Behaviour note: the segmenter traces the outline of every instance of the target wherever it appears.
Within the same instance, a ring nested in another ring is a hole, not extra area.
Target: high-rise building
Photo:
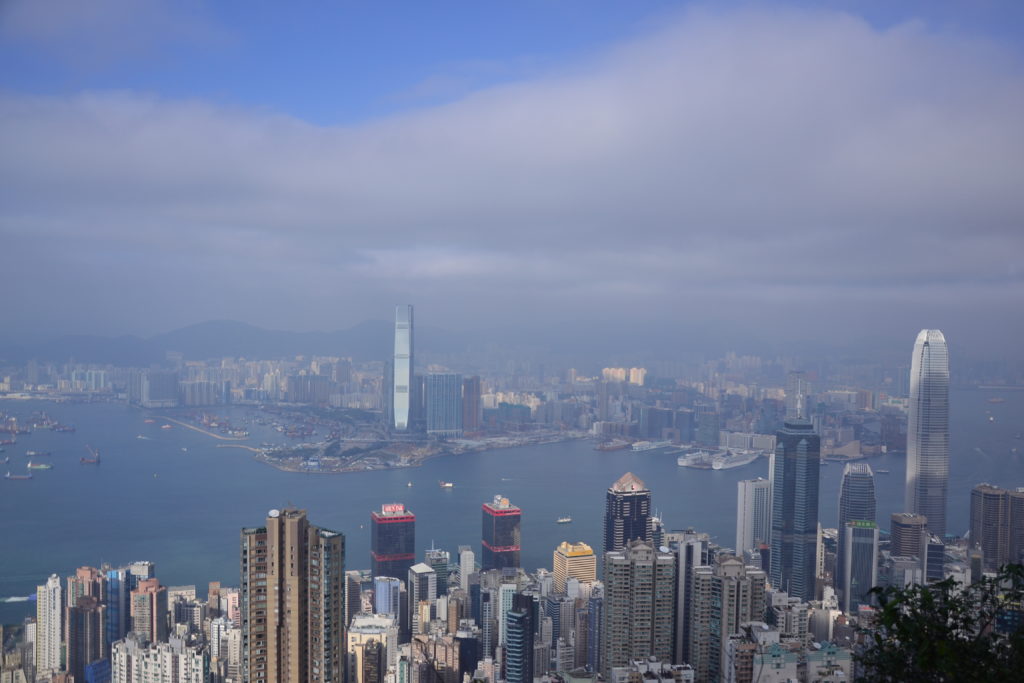
[[[928,530],[941,538],[946,534],[946,507],[949,473],[949,368],[947,344],[940,330],[921,330],[915,342],[911,366],[910,393],[907,428],[906,496],[905,507],[906,511],[923,515],[927,518]]]
[[[841,609],[848,613],[855,613],[859,606],[869,604],[869,591],[878,584],[878,560],[879,532],[877,524],[870,520],[851,520],[844,524],[845,529],[841,536],[844,545],[842,555],[844,564],[842,573],[841,598]]]
[[[471,546],[459,546],[459,566],[460,588],[466,591],[470,591],[470,576],[476,571],[475,564],[475,555]]]
[[[693,609],[693,573],[697,567],[710,565],[712,561],[712,552],[709,534],[689,530],[667,533],[665,541],[675,556],[676,570],[676,594],[674,655],[672,661],[683,662],[690,662],[690,638]]]
[[[994,572],[1004,565],[1024,561],[1024,489],[1008,490],[986,484],[980,484],[972,489],[970,513],[970,542],[972,546],[981,549],[983,570],[989,572]]]
[[[923,551],[927,529],[927,519],[923,515],[910,513],[893,513],[891,517],[890,542],[890,551],[892,555],[911,557],[922,559]]]
[[[563,594],[566,590],[566,581],[570,578],[576,578],[580,583],[592,582],[596,580],[596,556],[590,546],[582,542],[571,544],[563,541],[555,550],[553,556],[553,587],[556,592]]]
[[[396,311],[394,357],[391,368],[393,386],[392,395],[393,428],[397,431],[408,431],[412,423],[412,410],[414,383],[414,362],[413,305],[402,306],[398,305]]]
[[[604,592],[603,611],[604,621],[601,636],[603,674],[608,678],[611,668],[623,666],[634,660],[655,657],[659,661],[671,661],[673,654],[673,621],[676,598],[676,563],[673,554],[660,552],[643,540],[633,540],[625,549],[607,552],[604,558]]]
[[[67,671],[78,681],[86,681],[85,672],[87,666],[106,657],[105,630],[105,607],[98,597],[87,595],[76,598],[76,604],[67,608]]]
[[[532,597],[518,593],[513,596],[511,608],[505,614],[505,666],[507,683],[531,683],[534,679],[534,650],[533,601]]]
[[[467,433],[478,432],[482,427],[482,388],[480,376],[472,376],[464,379],[462,391],[463,421],[463,430]]]
[[[718,558],[714,565],[694,568],[691,626],[690,661],[696,672],[696,680],[707,681],[726,680],[726,643],[731,635],[739,633],[742,624],[761,619],[765,612],[766,575],[763,571],[745,566],[743,561],[733,556],[725,555]]]
[[[861,521],[876,522],[876,502],[873,472],[868,464],[857,462],[845,464],[840,488],[836,566],[834,583],[841,600],[847,583],[844,574],[847,560],[846,555],[847,544],[845,538],[848,522]]]
[[[606,508],[604,522],[604,553],[624,549],[630,541],[640,539],[651,543],[652,537],[651,508],[651,492],[639,478],[631,472],[627,472],[608,488],[606,496]]]
[[[390,616],[372,615],[358,615],[352,620],[347,632],[348,683],[382,683],[383,679],[375,680],[384,674],[390,666],[394,666],[398,658],[398,635],[399,629],[395,618]]]
[[[187,645],[183,639],[171,636],[168,643],[148,644],[132,635],[113,645],[111,659],[111,681],[118,683],[205,683],[210,680],[210,667],[209,654],[204,647]]]
[[[168,636],[168,603],[167,588],[161,585],[157,578],[139,580],[136,588],[131,591],[130,599],[131,631],[138,635],[140,639],[150,643],[165,642]]]
[[[64,635],[64,594],[59,576],[55,574],[50,576],[45,584],[37,587],[36,613],[35,667],[38,673],[59,671],[62,667],[62,647]]]
[[[426,633],[426,623],[420,617],[423,607],[426,606],[429,614],[430,606],[437,597],[437,576],[435,571],[425,563],[417,563],[408,570],[408,583],[409,623],[413,635]]]
[[[373,577],[384,576],[405,577],[409,569],[415,562],[415,515],[401,503],[382,504],[380,512],[375,511],[371,512],[371,572]]]
[[[820,439],[807,421],[795,419],[785,421],[783,429],[778,432],[776,450],[773,457],[773,472],[771,562],[770,580],[773,587],[806,602],[814,599],[817,571],[819,475],[820,471]]]
[[[484,503],[482,507],[482,529],[481,566],[482,570],[510,568],[520,566],[521,535],[521,508],[511,504],[507,498],[497,495],[491,503]]]
[[[395,577],[378,576],[374,578],[374,613],[380,615],[388,615],[397,619],[400,615],[401,603],[401,580]]]
[[[344,613],[344,535],[312,525],[307,520],[305,509],[270,510],[264,527],[243,529],[241,533],[242,566],[241,577],[241,603],[243,635],[243,680],[249,683],[265,682],[298,683],[302,682],[339,683],[344,680]]]
[[[757,550],[761,544],[771,542],[771,490],[769,480],[760,477],[752,480],[738,481],[737,511],[736,552],[742,556],[743,552]]]
[[[437,584],[436,593],[439,596],[447,595],[449,586],[448,581],[450,561],[450,553],[445,550],[432,547],[425,551],[424,563],[430,567],[435,571]]]
[[[461,437],[463,432],[463,403],[462,392],[463,386],[462,375],[453,373],[431,373],[426,376],[426,411],[427,433],[431,435],[446,437]]]

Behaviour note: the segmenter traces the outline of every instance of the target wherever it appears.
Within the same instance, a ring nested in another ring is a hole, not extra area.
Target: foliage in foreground
[[[1021,680],[1024,668],[1024,565],[1012,564],[1002,568],[995,578],[985,578],[967,587],[949,579],[928,585],[917,585],[902,589],[877,587],[872,591],[879,605],[874,629],[868,631],[865,650],[858,658],[867,681],[986,681]]]

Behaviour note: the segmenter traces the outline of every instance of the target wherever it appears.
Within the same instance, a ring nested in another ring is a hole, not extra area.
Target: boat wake
[[[33,601],[37,598],[34,594],[33,595],[21,597],[17,596],[7,597],[0,597],[0,603],[17,603]]]

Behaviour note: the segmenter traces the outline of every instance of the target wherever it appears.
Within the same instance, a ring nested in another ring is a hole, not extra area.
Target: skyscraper
[[[475,566],[475,555],[471,547],[463,545],[458,547],[459,559],[459,574],[460,588],[466,591],[470,591],[470,575],[476,571]]]
[[[582,583],[588,583],[596,580],[596,556],[590,546],[582,542],[571,544],[563,541],[555,550],[553,556],[553,573],[554,577],[553,586],[555,592],[563,594],[566,590],[566,580],[573,577]]]
[[[157,578],[139,580],[137,587],[131,591],[130,599],[131,631],[137,634],[140,638],[149,643],[166,642],[168,634],[167,618],[168,608],[167,588],[161,585]]]
[[[106,657],[105,636],[105,607],[97,596],[85,595],[77,598],[74,605],[67,608],[67,670],[78,681],[86,681],[85,672],[86,666]]]
[[[408,570],[409,622],[413,635],[424,633],[426,624],[419,618],[424,605],[429,606],[437,597],[436,573],[431,567],[424,563],[416,563]]]
[[[533,683],[534,652],[533,597],[517,593],[513,596],[511,608],[505,614],[505,666],[507,683]]]
[[[769,542],[771,538],[771,494],[770,481],[760,477],[753,480],[738,481],[737,510],[736,551],[741,557],[743,552],[756,550],[760,544]]]
[[[651,492],[640,478],[628,471],[607,490],[606,499],[606,509],[604,523],[604,553],[624,549],[630,541],[638,539],[650,542],[652,538],[651,507]]]
[[[907,431],[906,499],[905,508],[907,512],[917,513],[927,517],[928,530],[942,539],[946,532],[946,507],[949,472],[949,369],[947,344],[940,330],[922,330],[916,339],[911,363],[910,392]]]
[[[396,306],[395,339],[394,358],[392,366],[393,397],[391,402],[393,414],[393,426],[396,431],[408,431],[411,425],[411,420],[414,364],[413,305]]]
[[[847,523],[854,521],[876,522],[876,502],[873,472],[868,464],[856,462],[845,464],[840,491],[836,566],[834,584],[842,601],[846,584],[845,573],[847,544],[845,538],[847,531]]]
[[[690,637],[693,620],[693,575],[697,567],[710,565],[712,558],[712,552],[709,534],[688,530],[677,532],[669,532],[666,536],[666,542],[675,556],[676,570],[676,592],[674,656],[672,662],[690,662]]]
[[[893,555],[912,557],[923,559],[925,541],[927,530],[927,519],[922,515],[910,513],[893,513],[891,517],[890,542],[890,550]]]
[[[813,601],[815,594],[817,545],[818,539],[818,506],[820,455],[820,439],[809,423],[798,419],[788,419],[777,435],[777,443],[773,461],[771,568],[770,577],[772,586],[804,601]]]
[[[607,552],[604,558],[604,622],[602,630],[603,673],[608,680],[611,668],[624,666],[632,660],[655,657],[660,661],[673,661],[673,624],[676,596],[675,558],[672,554],[660,552],[643,540],[632,540],[625,549]]]
[[[426,376],[426,412],[427,434],[446,437],[460,437],[463,432],[463,400],[462,396],[463,384],[461,375],[453,373],[431,373]]]
[[[401,603],[401,580],[395,577],[378,576],[374,578],[374,614],[389,615],[397,619],[400,615]]]
[[[243,529],[241,533],[242,566],[241,581],[243,644],[243,680],[250,683],[277,681],[284,683],[338,683],[344,679],[344,538],[340,533],[310,525],[304,509],[270,510],[264,527]]]
[[[45,584],[37,587],[36,613],[35,667],[38,673],[60,671],[62,664],[62,645],[64,634],[64,597],[60,577],[55,574],[50,576]]]
[[[970,513],[970,544],[982,551],[984,571],[993,572],[1005,564],[1021,562],[1024,555],[1024,489],[1010,490],[1004,489],[987,484],[980,484],[972,489]]]
[[[479,431],[482,426],[482,391],[481,380],[479,376],[471,376],[463,380],[462,401],[463,411],[463,429],[467,434]]]
[[[859,606],[869,603],[869,591],[879,583],[877,570],[878,562],[879,532],[877,525],[874,521],[852,520],[845,523],[840,537],[844,545],[842,555],[843,563],[840,606],[844,612],[851,613],[855,612]]]
[[[415,562],[415,515],[400,503],[383,504],[380,511],[371,511],[371,572],[373,577],[381,576],[404,577]]]
[[[483,503],[482,511],[481,570],[487,570],[520,567],[521,531],[521,509],[511,504],[508,499],[499,495],[490,503]]]

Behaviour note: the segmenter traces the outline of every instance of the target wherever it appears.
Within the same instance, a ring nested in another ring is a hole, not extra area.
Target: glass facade
[[[393,426],[396,431],[407,431],[411,424],[411,415],[414,359],[413,354],[413,306],[396,306],[395,339],[394,357],[392,374],[393,388],[392,405],[394,422]]]
[[[814,432],[810,423],[797,419],[785,421],[783,429],[778,432],[776,449],[773,459],[772,531],[770,580],[773,587],[803,601],[813,600],[815,594],[820,462],[820,437]]]
[[[484,503],[482,507],[482,541],[481,570],[511,568],[520,567],[521,525],[521,509],[510,504],[508,500],[497,495],[492,503]]]
[[[844,524],[844,581],[842,585],[842,597],[841,606],[844,611],[850,613],[855,612],[860,605],[870,604],[869,592],[877,583],[877,571],[879,532],[876,522],[865,520],[852,520]]]
[[[375,511],[371,513],[371,571],[373,576],[406,577],[410,568],[415,564],[415,515],[400,503],[383,505],[380,512]]]
[[[927,529],[941,539],[946,534],[946,507],[949,473],[949,369],[947,344],[940,330],[921,330],[915,342],[911,367],[907,443],[906,494],[905,510],[927,517]]]
[[[622,550],[633,540],[652,541],[651,501],[651,493],[642,480],[631,473],[626,473],[608,489],[606,496],[606,510],[604,524],[604,552]]]
[[[842,600],[845,587],[844,581],[846,549],[845,536],[847,532],[846,523],[858,520],[876,522],[876,499],[873,472],[867,463],[847,463],[844,468],[840,491],[839,508],[836,569],[834,582]]]

